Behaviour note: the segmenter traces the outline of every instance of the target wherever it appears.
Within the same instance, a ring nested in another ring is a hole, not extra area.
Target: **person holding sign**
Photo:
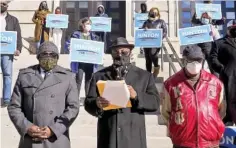
[[[2,89],[3,95],[2,93],[3,102],[2,107],[6,107],[10,103],[11,93],[12,84],[13,64],[13,60],[14,56],[19,56],[21,52],[22,48],[22,41],[21,30],[18,19],[15,17],[9,14],[7,10],[8,8],[8,4],[11,2],[6,0],[2,0],[0,1],[1,5],[1,13],[0,17],[1,23],[1,32],[16,32],[17,36],[16,43],[14,41],[12,41],[14,45],[16,44],[16,48],[14,47],[16,49],[12,49],[15,51],[10,54],[2,54],[1,51],[2,48],[0,48],[0,60],[3,79],[3,85]],[[7,49],[8,51],[13,50],[11,49]]]
[[[93,73],[95,72],[98,65],[89,63],[75,62],[71,62],[71,68],[72,72],[76,73],[76,80],[79,91],[80,90],[83,78],[83,74],[85,73],[85,94],[89,93],[88,92],[89,83],[91,79]],[[73,32],[70,38],[75,38],[79,39],[90,40],[99,41],[99,37],[94,34],[95,33],[90,32],[91,28],[91,22],[89,18],[86,17],[79,20],[79,28],[77,31]],[[70,39],[66,41],[66,44],[67,48],[70,52],[70,45],[71,41]]]
[[[52,28],[51,33],[53,37],[53,41],[55,45],[57,45],[58,48],[60,52],[58,53],[61,53],[61,41],[63,30],[60,28]],[[62,14],[60,6],[59,8],[58,6],[55,10],[55,14]]]
[[[168,134],[172,141],[174,148],[219,148],[219,144],[224,132],[225,127],[222,121],[222,119],[225,115],[224,90],[224,85],[218,78],[202,69],[203,59],[204,61],[204,55],[201,50],[201,48],[196,45],[192,45],[190,46],[186,46],[183,52],[184,68],[180,71],[172,76],[164,82],[162,111],[161,111],[167,126],[168,130]]]
[[[218,31],[215,27],[215,25],[221,25],[225,24],[225,20],[224,16],[221,20],[218,20],[212,19],[210,15],[206,12],[204,12],[201,17],[202,18],[198,19],[197,18],[196,12],[193,16],[191,21],[193,25],[211,25],[212,31],[212,35],[214,40],[216,40],[220,38],[219,32]],[[212,47],[212,42],[206,42],[204,43],[199,43],[198,46],[202,48],[202,50],[205,55],[205,60],[207,61],[210,71],[217,76],[219,75],[213,70],[211,66],[210,59],[209,55]],[[212,2],[212,0],[207,0],[209,1],[204,1],[204,4],[211,4]],[[203,66],[204,68],[204,63]]]
[[[110,35],[106,32],[95,32],[96,35],[100,37],[98,38],[102,39],[100,40],[104,42],[104,49],[105,47],[104,51],[106,54],[107,45],[109,44],[108,40],[109,36],[107,35]],[[99,5],[97,8],[97,15],[96,13],[95,17],[107,17],[109,16],[105,13],[105,9],[103,5]]]
[[[224,123],[229,126],[233,125],[233,121],[235,125],[236,123],[236,107],[235,109],[236,100],[235,95],[236,97],[236,65],[235,67],[236,61],[236,20],[231,20],[227,25],[227,35],[221,39],[217,40],[213,45],[212,51],[211,51],[210,55],[212,66],[213,69],[220,74],[220,78],[223,82],[225,86],[226,94],[227,106],[228,106],[226,114],[226,116],[224,119]]]
[[[155,7],[150,9],[148,17],[150,18],[145,22],[144,23],[142,28],[145,29],[162,29],[163,31],[163,38],[165,38],[167,34],[167,28],[166,24],[164,20],[160,19],[160,13],[158,8]],[[158,55],[161,49],[162,48],[144,48],[145,57],[146,63],[146,69],[148,72],[152,72],[152,64],[154,65],[154,69],[153,73],[154,77],[158,77],[156,76],[158,75],[160,70],[160,66],[158,60]]]
[[[40,45],[41,44],[45,41],[49,41],[49,33],[50,29],[48,28],[46,28],[46,18],[47,14],[51,13],[48,8],[47,2],[46,1],[42,1],[39,6],[39,7],[37,11],[36,10],[33,17],[32,20],[35,24],[35,30],[34,34],[37,50]]]
[[[127,40],[123,37],[119,37],[113,42],[112,46],[108,49],[111,53],[113,60],[113,64],[95,73],[92,78],[87,97],[86,97],[84,106],[86,111],[93,116],[98,117],[97,148],[147,148],[146,140],[145,121],[145,112],[153,112],[159,110],[159,97],[152,74],[149,73],[135,66],[130,63],[130,58],[131,52],[134,47],[134,44],[129,44]],[[103,94],[106,88],[105,88],[103,93],[103,89],[99,83],[100,81],[107,81],[107,85],[111,81],[122,81],[127,88],[129,93],[128,100],[129,100],[126,107],[115,106],[108,101],[108,99],[122,99],[120,98],[102,98]]]
[[[147,7],[146,3],[141,3],[140,5],[141,13],[148,13],[147,8]],[[140,54],[143,54],[144,52],[143,48],[140,48]]]

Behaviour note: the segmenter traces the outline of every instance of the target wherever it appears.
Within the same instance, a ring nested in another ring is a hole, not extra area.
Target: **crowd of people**
[[[145,112],[151,112],[160,111],[168,129],[168,135],[172,140],[173,148],[218,148],[226,126],[230,126],[236,123],[236,119],[234,115],[236,111],[236,65],[236,20],[229,21],[227,25],[227,35],[220,39],[215,26],[226,22],[226,17],[219,20],[212,20],[208,13],[203,13],[199,20],[194,13],[192,23],[196,25],[211,25],[214,42],[201,43],[197,45],[188,45],[183,47],[183,68],[164,82],[163,92],[158,92],[154,82],[159,73],[158,54],[161,48],[145,48],[140,51],[145,53],[146,71],[130,63],[132,51],[135,45],[129,43],[125,38],[119,37],[105,50],[111,54],[113,61],[110,66],[98,71],[98,64],[71,62],[69,70],[58,65],[61,47],[60,41],[62,29],[51,29],[54,38],[54,42],[49,41],[50,29],[46,28],[46,15],[50,13],[45,0],[41,3],[32,20],[35,24],[35,41],[37,45],[37,54],[38,64],[20,70],[12,94],[11,90],[13,57],[20,55],[22,47],[21,32],[18,19],[7,12],[9,1],[1,0],[1,31],[17,31],[17,48],[14,55],[1,55],[1,64],[3,79],[3,107],[7,107],[10,118],[20,136],[19,148],[70,148],[69,128],[78,116],[80,104],[80,93],[83,76],[85,72],[85,97],[84,108],[90,114],[98,118],[97,131],[97,148],[147,148],[145,124]],[[108,81],[124,80],[129,90],[131,107],[107,110],[103,109],[112,104],[100,95],[97,84],[99,80]],[[78,29],[71,34],[70,38],[105,42],[108,34],[91,32],[91,20],[87,17],[79,20]],[[165,21],[161,17],[159,9],[153,6],[148,12],[146,4],[141,4],[141,13],[148,13],[148,18],[143,25],[142,29],[163,29],[163,38],[167,37],[167,29]],[[104,6],[99,5],[97,17],[107,17]],[[204,69],[205,59],[207,61],[211,74]],[[66,50],[70,51],[70,39],[66,43]],[[59,15],[62,10],[58,7],[54,12]],[[213,1],[203,1],[208,4]],[[152,73],[152,63],[155,67]]]

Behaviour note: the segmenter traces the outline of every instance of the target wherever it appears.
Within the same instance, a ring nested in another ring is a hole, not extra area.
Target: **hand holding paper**
[[[105,87],[107,83],[107,81],[103,81],[101,80],[97,82],[97,86],[99,91],[99,95],[102,96],[104,93]],[[114,109],[125,108],[118,105],[112,104],[112,103],[108,101],[109,103],[110,104],[106,107],[103,107],[103,110],[110,110]],[[132,107],[130,100],[129,100],[126,105],[126,107]],[[123,84],[125,84],[125,82],[123,81],[115,81]],[[109,98],[104,98],[105,100]]]
[[[132,86],[128,85],[128,88],[130,93],[130,97],[131,99],[135,99],[137,95],[136,91],[134,90]]]
[[[97,103],[96,101],[98,108],[102,109],[109,106],[110,105],[109,100],[108,102],[105,98],[99,97],[97,99]]]

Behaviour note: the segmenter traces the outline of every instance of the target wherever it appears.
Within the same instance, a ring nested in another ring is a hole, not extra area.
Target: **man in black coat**
[[[227,103],[227,109],[226,116],[224,120],[224,122],[228,125],[232,120],[235,124],[236,122],[236,115],[235,117],[236,111],[236,64],[236,20],[231,20],[227,25],[227,35],[223,38],[216,41],[213,45],[213,47],[210,55],[211,59],[212,67],[214,70],[220,74],[220,78],[223,82],[225,86],[225,90]]]
[[[130,64],[130,57],[131,51],[134,47],[134,45],[128,43],[128,41],[124,38],[120,37],[116,39],[109,49],[111,51],[113,59],[113,64],[106,68],[95,73],[91,81],[91,82],[88,94],[85,100],[85,110],[92,115],[98,117],[98,121],[97,140],[97,148],[147,148],[146,140],[145,119],[145,112],[153,112],[159,109],[159,104],[160,100],[159,95],[157,91],[152,74],[148,72]],[[130,101],[132,106],[131,108],[115,109],[106,111],[102,109],[108,106],[109,102],[104,98],[100,97],[96,83],[100,80],[124,80],[128,86],[130,93]]]

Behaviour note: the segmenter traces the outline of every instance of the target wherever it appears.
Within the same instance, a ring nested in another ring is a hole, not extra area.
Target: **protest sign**
[[[75,62],[90,63],[95,64],[103,64],[104,48],[104,43],[102,42],[87,40],[71,38],[70,50],[70,60],[73,62]]]
[[[222,17],[221,4],[206,4],[196,3],[196,14],[198,19],[201,18],[202,14],[203,13],[207,12],[211,17],[213,19],[218,19],[218,20],[222,19]]]
[[[92,21],[91,31],[100,32],[111,32],[111,26],[112,18],[104,17],[90,17],[91,23]]]
[[[46,27],[49,28],[68,28],[68,21],[69,17],[68,15],[60,14],[48,14],[46,18]]]
[[[148,19],[148,13],[135,13],[135,19],[134,17],[135,21],[135,28],[141,28],[146,20]]]
[[[0,32],[1,34],[0,41],[1,39],[1,45],[0,54],[14,54],[15,51],[17,47],[17,32],[13,31],[2,31],[4,32]]]
[[[140,47],[153,48],[157,48],[162,47],[162,40],[163,36],[162,33],[162,29],[146,29],[148,30],[142,29],[139,29],[135,30],[135,47]]]
[[[186,28],[182,28],[178,30],[178,34],[179,40],[180,45],[187,45],[200,43],[209,42],[213,41],[213,36],[212,38],[211,31],[212,33],[210,25],[201,25],[203,26],[190,27]]]
[[[220,143],[220,148],[236,148],[236,127],[230,126],[228,127],[226,127],[225,130],[224,135],[221,140]]]

